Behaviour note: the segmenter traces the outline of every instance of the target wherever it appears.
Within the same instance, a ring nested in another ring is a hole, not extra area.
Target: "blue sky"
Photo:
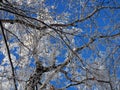
[[[112,27],[116,24],[119,24],[120,18],[118,13],[120,13],[119,9],[118,11],[103,10],[101,11],[100,10],[98,17],[96,14],[95,16],[97,19],[95,21],[99,27],[98,29],[96,26],[93,26],[91,30],[89,26],[85,26],[88,24],[89,24],[93,25],[91,24],[95,22],[92,22],[91,19],[89,19],[87,21],[80,23],[75,24],[77,25],[76,28],[80,28],[85,31],[81,33],[80,33],[76,36],[74,37],[75,43],[75,47],[79,47],[89,42],[89,37],[80,37],[78,36],[83,35],[89,34],[91,38],[92,35],[93,36],[94,36],[94,32],[97,31],[101,34],[104,35],[108,35],[108,30],[108,28],[111,33],[109,33],[109,35],[112,35],[116,33],[120,32],[120,30],[119,29],[114,31],[111,31],[114,29],[110,27]],[[70,16],[70,23],[76,15],[75,13],[74,15],[74,11],[76,8],[71,9],[67,9],[68,5],[67,7],[66,5],[69,0],[66,0],[66,2],[63,2],[63,0],[58,0],[60,1],[54,2],[57,0],[47,0],[46,3],[47,6],[50,6],[57,5],[57,6],[54,11],[56,15],[52,17],[56,17],[57,15],[58,13],[58,15],[63,13],[64,12],[73,13]],[[88,59],[93,55],[94,51],[89,48],[87,48],[78,53],[81,53],[82,57],[83,59],[84,57],[84,60]],[[110,45],[104,44],[102,44],[102,39],[101,42],[98,40],[96,40],[95,43],[97,44],[96,49],[100,50],[100,51],[104,52],[108,49],[106,48]],[[62,63],[65,59],[66,51],[67,53],[66,46],[65,48],[61,50],[59,55],[55,58],[60,62],[58,63]],[[20,48],[16,47],[14,48],[13,48],[9,51],[17,58],[15,59],[19,59],[19,54],[15,52]],[[56,39],[51,37],[50,39],[51,43],[55,44],[55,43],[59,41],[60,40],[56,38]],[[2,61],[4,58],[5,57],[2,51],[0,51],[0,63],[1,65]],[[55,81],[51,81],[52,84],[59,88],[64,86],[64,84],[60,86],[57,86],[57,82]],[[120,42],[117,40],[120,40],[120,39],[116,40],[113,40],[112,43],[119,45],[120,45]],[[34,60],[31,56],[30,61],[31,59],[30,66],[34,66]],[[120,77],[120,69],[118,66],[117,69],[117,77]],[[62,75],[62,79],[59,80],[61,83],[66,81],[65,77],[63,76],[65,75]],[[14,17],[13,15],[7,16],[7,12],[5,16],[8,18],[13,19],[14,19]],[[71,87],[66,90],[79,90],[75,88],[73,88],[75,87]],[[15,39],[14,38],[10,40],[8,40],[12,43],[13,43]],[[115,55],[116,59],[119,55],[117,52]],[[113,17],[114,22],[111,22],[111,17]],[[76,4],[77,9],[80,10],[79,4],[78,7]],[[36,17],[36,14],[34,14],[30,16],[35,17]],[[2,38],[0,34],[0,36],[0,41]],[[51,8],[50,12],[52,12],[53,11]],[[79,12],[76,14],[80,14]],[[93,57],[97,57],[96,55]],[[57,19],[55,18],[54,18],[55,20]],[[114,62],[111,63],[114,64]],[[93,90],[95,90],[94,87]],[[111,14],[112,13],[114,14]],[[117,23],[114,23],[115,22]],[[111,50],[112,52],[112,49]],[[112,72],[112,69],[111,70]]]

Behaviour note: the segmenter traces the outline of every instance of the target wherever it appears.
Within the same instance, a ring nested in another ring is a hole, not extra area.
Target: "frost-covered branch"
[[[7,52],[9,60],[11,67],[13,79],[15,90],[17,90],[17,84],[16,86],[17,82],[16,84],[16,78],[13,64],[12,59],[10,53],[10,51],[7,41],[4,31],[4,28],[1,21],[0,20],[0,24],[2,33],[6,47]]]

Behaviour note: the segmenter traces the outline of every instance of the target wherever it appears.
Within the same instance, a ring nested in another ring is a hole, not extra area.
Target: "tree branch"
[[[10,53],[9,47],[7,43],[7,40],[5,35],[3,26],[1,20],[0,23],[2,33],[6,47],[9,60],[11,66],[13,79],[14,83],[15,90],[17,90],[16,80],[15,77],[16,79],[15,75],[14,68],[12,61],[12,59]]]

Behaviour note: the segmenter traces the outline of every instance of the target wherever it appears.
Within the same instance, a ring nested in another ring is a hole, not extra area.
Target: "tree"
[[[16,1],[12,0],[3,0],[3,2],[0,2],[0,55],[1,58],[0,63],[0,88],[4,90],[49,90],[53,89],[64,90],[76,89],[81,90],[93,90],[91,89],[100,90],[119,90],[120,86],[120,39],[120,28],[119,24],[120,22],[119,18],[120,12],[120,2],[116,0],[64,0],[20,0]]]

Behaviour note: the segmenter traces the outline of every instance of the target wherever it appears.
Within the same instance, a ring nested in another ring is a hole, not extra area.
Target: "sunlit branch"
[[[71,81],[72,82],[79,82],[75,80],[74,80],[68,76],[68,72],[65,71],[61,69],[60,72],[64,74],[66,78],[67,79]]]
[[[1,19],[0,18],[1,22],[6,23],[15,24],[16,23],[27,26],[34,29],[40,29],[42,28],[33,24],[31,24],[22,20],[11,20]]]
[[[84,79],[76,83],[67,85],[65,88],[69,88],[69,87],[78,85],[83,84],[85,84],[85,82],[91,80],[92,81],[96,81],[100,83],[105,83],[110,85],[111,90],[113,90],[112,86],[110,81],[99,80],[98,78],[98,80],[94,78],[87,78],[85,79]]]

